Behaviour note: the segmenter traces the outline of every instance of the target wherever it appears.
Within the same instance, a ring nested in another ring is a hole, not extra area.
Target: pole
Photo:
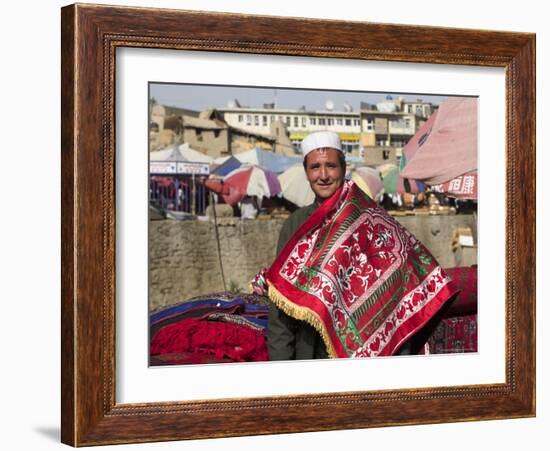
[[[179,179],[177,175],[176,174],[175,181],[175,191],[176,195],[175,210],[178,211],[179,211]]]
[[[195,216],[196,214],[196,200],[195,198],[196,194],[195,179],[195,175],[193,172],[192,177],[192,194],[191,198],[192,206],[192,212]]]
[[[214,220],[215,232],[217,247],[220,270],[224,291],[225,293],[227,290],[226,283],[225,279],[222,258],[221,251],[221,245],[219,237],[218,225],[217,222],[216,205],[214,197],[214,193],[210,192],[210,197]]]

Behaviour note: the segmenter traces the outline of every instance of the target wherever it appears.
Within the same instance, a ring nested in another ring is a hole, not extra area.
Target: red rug
[[[477,315],[467,315],[449,318],[442,320],[428,340],[429,346],[429,352],[433,354],[459,353],[472,352],[477,352]]]
[[[166,326],[157,331],[151,339],[150,354],[153,363],[162,357],[163,363],[178,364],[191,363],[210,363],[226,361],[240,362],[255,361],[267,361],[268,357],[266,342],[262,334],[248,327],[230,323],[210,321],[203,321],[189,318]]]

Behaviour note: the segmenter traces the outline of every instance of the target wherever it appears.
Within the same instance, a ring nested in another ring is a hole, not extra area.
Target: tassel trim
[[[269,282],[268,292],[268,296],[272,302],[286,314],[298,320],[304,321],[313,327],[320,335],[325,345],[329,357],[333,358],[337,357],[333,344],[331,342],[325,326],[316,313],[306,307],[298,306],[291,301],[282,294]]]

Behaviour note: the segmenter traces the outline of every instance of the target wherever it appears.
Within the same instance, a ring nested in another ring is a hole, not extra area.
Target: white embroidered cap
[[[301,148],[304,158],[306,157],[308,153],[314,150],[322,148],[332,148],[337,150],[342,151],[340,138],[336,133],[332,132],[324,131],[314,132],[310,134],[303,140],[301,144]]]

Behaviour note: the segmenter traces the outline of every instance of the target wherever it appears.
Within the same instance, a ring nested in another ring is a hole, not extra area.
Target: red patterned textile
[[[478,275],[476,266],[464,267],[447,268],[446,272],[460,290],[459,294],[445,311],[445,316],[434,330],[428,340],[429,352],[433,354],[473,352],[477,352],[478,347],[477,308]]]
[[[445,270],[448,276],[452,279],[454,283],[460,291],[458,296],[453,301],[445,313],[446,318],[450,317],[473,314],[477,314],[478,284],[478,277],[477,266],[473,266],[469,267],[462,267],[446,268]]]
[[[455,286],[425,247],[410,233],[366,195],[352,182],[345,182],[342,188],[322,204],[294,234],[265,275],[269,298],[288,315],[311,324],[322,335],[330,357],[363,357],[391,355],[435,314],[456,291]]]
[[[204,321],[189,318],[168,325],[160,329],[153,335],[150,345],[150,355],[153,360],[161,358],[164,363],[206,363],[226,361],[238,362],[253,361],[268,361],[268,356],[266,342],[262,334],[247,327],[228,323]]]
[[[447,318],[440,322],[430,337],[428,341],[430,353],[435,354],[454,353],[477,352],[478,348],[477,333],[477,315],[466,315],[457,317]]]

